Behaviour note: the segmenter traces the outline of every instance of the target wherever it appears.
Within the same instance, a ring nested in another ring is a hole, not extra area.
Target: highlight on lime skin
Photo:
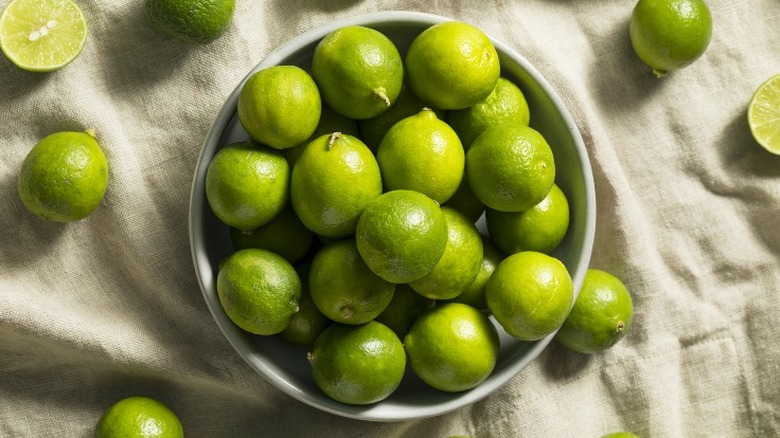
[[[5,8],[0,16],[0,49],[11,62],[24,70],[36,72],[48,72],[60,69],[74,60],[82,51],[87,37],[87,25],[84,15],[77,5],[70,0],[12,0]]]

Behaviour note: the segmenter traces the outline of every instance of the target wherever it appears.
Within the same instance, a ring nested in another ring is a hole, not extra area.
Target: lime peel
[[[61,68],[73,61],[82,51],[87,35],[87,26],[85,18],[79,7],[70,0],[13,0],[6,7],[0,16],[0,48],[10,61],[24,70],[36,72],[50,72]]]

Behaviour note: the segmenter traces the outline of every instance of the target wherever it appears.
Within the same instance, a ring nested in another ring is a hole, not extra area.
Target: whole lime
[[[294,147],[308,139],[317,128],[321,114],[321,101],[318,87],[309,74],[298,66],[288,65],[277,65],[253,73],[242,86],[237,101],[237,115],[242,126],[252,138],[261,143],[276,149],[284,149]]]
[[[17,180],[17,191],[22,202],[29,211],[42,218],[60,222],[73,222],[84,218],[91,214],[102,201],[106,191],[109,177],[107,160],[102,150],[91,132],[66,132],[53,133],[39,141],[30,151],[23,161]]]
[[[447,221],[438,204],[427,196],[418,192],[407,190],[393,190],[385,193],[375,199],[365,208],[358,222],[356,232],[356,243],[361,256],[372,271],[389,282],[396,283],[408,283],[419,279],[431,272],[443,255],[448,241]]]
[[[480,384],[492,373],[498,357],[499,343],[498,333],[486,315],[470,306],[459,303],[447,303],[438,305],[418,318],[404,339],[404,343],[412,370],[422,380],[434,388],[448,392],[458,392],[470,389]]]
[[[321,136],[309,144],[301,154],[293,168],[291,180],[291,201],[294,209],[300,219],[309,229],[322,236],[340,238],[354,235],[359,217],[368,204],[382,193],[382,179],[379,167],[374,156],[365,144],[356,137],[339,133]]]
[[[631,326],[633,318],[633,301],[625,285],[616,277],[604,271],[590,268],[586,273],[582,286],[569,315],[554,338],[565,346],[575,351],[585,354],[591,354],[610,348],[624,337],[628,332]]]
[[[152,398],[140,396],[135,396],[120,400],[106,410],[98,422],[95,431],[95,438],[115,438],[119,437],[136,438],[184,438],[183,428],[177,415],[161,402]]]
[[[351,325],[335,324],[326,329],[316,340],[308,356],[315,384],[328,396],[343,403],[361,405],[376,403],[390,396],[399,386],[404,374],[406,363],[406,355],[402,343],[391,329],[375,320],[361,325]]]
[[[230,255],[220,266],[216,282],[218,299],[228,317],[240,328],[251,333],[261,335],[270,335],[279,333],[287,328],[293,315],[298,311],[301,292],[301,281],[293,266],[282,257],[266,250],[250,248],[238,251]]]
[[[294,147],[281,150],[292,167],[295,164],[305,148],[311,142],[324,135],[329,135],[338,132],[342,134],[348,134],[359,138],[359,131],[357,121],[340,114],[336,112],[326,104],[321,105],[321,113],[318,125],[312,135],[302,143]]]
[[[408,50],[405,60],[408,85],[417,96],[434,107],[446,110],[461,109],[471,106],[488,96],[495,87],[500,74],[500,64],[497,52],[492,42],[481,30],[470,24],[458,21],[450,21],[436,24],[428,28],[415,37]]]
[[[440,120],[432,110],[424,109],[415,115],[402,119],[390,128],[383,138],[377,150],[376,155],[386,190],[404,189],[417,191],[426,195],[439,203],[447,201],[457,190],[462,180],[465,166],[465,152],[457,135],[448,124]]]
[[[571,278],[564,264],[557,259],[539,252],[527,251],[508,256],[495,269],[487,284],[485,293],[487,305],[496,320],[509,335],[524,341],[534,341],[543,338],[556,330],[561,326],[568,315],[573,301],[573,286]]]
[[[646,64],[660,77],[671,71],[680,69],[691,64],[705,52],[710,42],[712,31],[712,17],[707,4],[702,0],[639,0],[632,12],[629,27],[630,40],[637,55]]]
[[[231,227],[230,232],[231,243],[236,250],[251,248],[265,249],[278,254],[282,256],[291,263],[295,263],[301,260],[311,250],[315,234],[301,222],[289,203],[283,209],[283,210],[267,223],[253,230],[244,231]]]
[[[471,221],[476,223],[485,211],[485,206],[476,196],[470,186],[468,179],[464,171],[464,175],[458,188],[455,192],[442,206],[450,207],[458,211],[468,218]]]
[[[233,17],[235,6],[235,0],[145,0],[145,13],[147,19],[154,29],[170,37],[184,42],[204,44],[215,40],[226,31]]]
[[[505,256],[496,248],[489,239],[483,236],[482,238],[483,252],[483,256],[479,271],[476,278],[469,287],[460,294],[448,301],[458,302],[467,304],[480,310],[487,309],[487,305],[485,295],[486,286],[495,269]]]
[[[529,209],[543,200],[549,192],[554,182],[556,169],[553,153],[545,138],[537,131],[530,127],[513,124],[501,124],[487,129],[474,140],[466,155],[466,174],[470,186],[477,198],[489,208],[500,211],[521,211]]]
[[[390,328],[402,339],[408,332],[415,320],[426,311],[435,305],[435,300],[423,296],[416,292],[405,284],[397,284],[392,299],[385,309],[375,320],[384,324]]]
[[[354,119],[363,119],[373,117],[387,110],[397,99],[403,83],[403,68],[401,56],[393,42],[386,36],[377,30],[362,26],[346,26],[333,31],[323,38],[315,48],[312,60],[312,75],[319,86],[324,100],[337,112]]]
[[[280,152],[261,145],[256,145],[249,142],[241,142],[227,145],[218,151],[208,165],[205,181],[205,189],[207,201],[214,214],[223,222],[240,230],[249,231],[268,223],[282,211],[289,197],[289,165]]]
[[[310,265],[306,264],[296,265],[296,271],[301,279],[302,289],[299,301],[299,309],[291,318],[288,327],[278,334],[282,339],[295,345],[307,347],[311,346],[319,335],[334,322],[327,318],[316,306],[311,297],[309,285],[309,279]]]
[[[549,254],[560,244],[567,232],[570,219],[570,213],[567,199],[563,191],[554,183],[547,196],[539,203],[528,210],[517,212],[504,212],[488,209],[485,214],[487,226],[491,239],[499,249],[508,254],[526,251],[535,251]]]
[[[372,272],[360,256],[354,239],[340,239],[326,245],[318,251],[311,263],[309,286],[312,299],[323,314],[334,321],[345,324],[362,324],[374,319],[385,310],[393,296],[395,285],[383,279]]]
[[[482,239],[476,226],[467,218],[455,210],[447,207],[441,208],[447,223],[448,238],[444,253],[431,272],[420,279],[409,283],[411,288],[425,297],[438,300],[450,299],[456,297],[469,287],[477,277],[482,263],[483,253]]]

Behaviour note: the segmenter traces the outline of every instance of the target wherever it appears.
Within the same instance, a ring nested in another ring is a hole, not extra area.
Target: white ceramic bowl
[[[398,390],[387,399],[368,406],[345,405],[331,399],[318,389],[312,378],[305,349],[293,346],[275,337],[256,336],[243,331],[233,324],[222,309],[217,296],[215,283],[219,262],[233,252],[229,237],[229,229],[215,217],[206,201],[204,183],[208,164],[216,152],[224,145],[249,138],[236,118],[236,105],[243,80],[224,104],[206,138],[195,172],[190,205],[190,241],[195,270],[206,302],[217,324],[238,353],[248,364],[282,391],[303,402],[328,412],[351,418],[380,421],[406,420],[439,415],[480,400],[510,380],[539,355],[551,340],[553,334],[537,342],[522,342],[508,336],[501,329],[501,347],[495,370],[488,379],[474,389],[459,393],[446,393],[431,388],[418,379],[409,368]],[[586,151],[578,129],[557,93],[535,68],[515,50],[493,39],[501,61],[502,75],[518,84],[526,96],[531,112],[531,126],[544,135],[554,152],[557,171],[556,182],[566,194],[570,203],[571,219],[567,236],[554,254],[567,266],[578,292],[589,263],[595,230],[595,196],[591,170]],[[395,43],[403,56],[414,37],[427,27],[450,18],[415,12],[379,12],[336,20],[300,35],[273,51],[245,77],[244,82],[253,72],[278,64],[295,64],[309,70],[313,49],[322,38],[335,29],[350,25],[364,25],[381,31]],[[484,216],[479,225],[484,229]]]

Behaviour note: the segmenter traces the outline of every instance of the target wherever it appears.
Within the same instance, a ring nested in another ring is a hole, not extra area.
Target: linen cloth
[[[142,0],[77,0],[91,28],[84,51],[72,65],[51,74],[29,74],[0,59],[0,437],[90,437],[103,410],[121,398],[139,394],[162,400],[178,414],[188,437],[444,437],[461,434],[479,437],[594,437],[624,429],[645,437],[780,437],[780,158],[763,151],[752,138],[746,122],[746,108],[755,87],[780,70],[780,3],[776,0],[708,0],[715,24],[711,44],[702,59],[659,80],[634,54],[628,38],[628,21],[635,2],[623,0],[489,0],[477,1],[383,0],[377,1],[239,0],[228,32],[208,46],[185,45],[160,36],[144,21]],[[194,169],[205,135],[225,99],[252,67],[277,46],[307,30],[340,17],[381,10],[411,10],[439,14],[472,23],[527,57],[560,93],[582,132],[593,169],[598,202],[596,236],[591,265],[622,278],[636,303],[634,325],[627,337],[607,352],[590,356],[575,354],[554,343],[504,387],[479,402],[442,416],[414,421],[375,423],[343,418],[314,409],[282,393],[251,369],[227,342],[208,311],[195,277],[188,239],[188,204]],[[105,202],[87,219],[71,224],[49,223],[26,212],[16,193],[16,176],[26,154],[38,140],[55,131],[94,128],[109,161],[111,175]]]

